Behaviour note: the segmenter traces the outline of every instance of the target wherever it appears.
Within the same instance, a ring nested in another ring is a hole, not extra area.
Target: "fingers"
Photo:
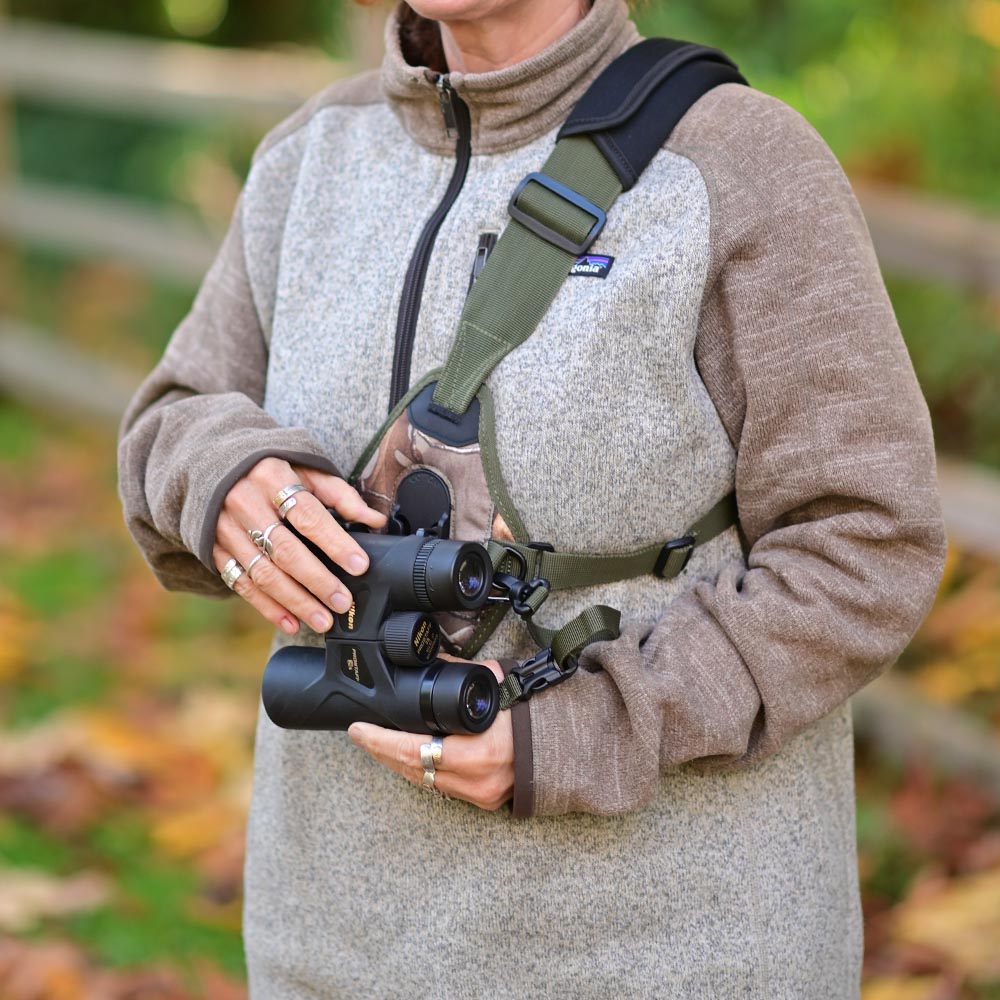
[[[341,478],[301,467],[295,467],[294,471],[300,476],[301,480],[325,506],[333,508],[346,520],[362,523],[376,530],[384,527],[387,519],[384,515],[368,506],[357,491]]]
[[[346,585],[281,524],[269,536],[273,546],[271,558],[274,565],[336,611],[345,612],[353,601]],[[252,471],[251,475],[238,482],[227,495],[217,526],[217,541],[232,551],[233,537],[252,528],[263,529],[279,519],[271,501],[280,487],[273,487],[278,474],[269,472],[272,481],[262,480],[260,472]],[[296,494],[296,504],[288,513],[288,520],[307,537],[329,553],[335,561],[354,576],[367,570],[368,560],[363,551],[337,523],[318,499],[307,492]],[[265,577],[255,577],[256,582],[278,599],[283,600],[275,588],[281,589],[285,596],[297,593],[269,570],[265,570]],[[299,615],[300,608],[286,605]]]
[[[257,587],[253,582],[250,575],[245,571],[234,583],[232,590],[253,606],[264,618],[287,634],[292,635],[299,631],[299,623],[284,607]],[[213,551],[213,559],[220,572],[232,556],[229,551],[217,544]],[[245,564],[236,557],[245,570]]]
[[[354,576],[361,575],[368,569],[369,558],[360,546],[329,513],[321,499],[309,493],[299,493],[296,498],[298,502],[286,515],[286,519],[302,534],[313,542],[339,566]],[[334,578],[334,584],[346,594],[348,590]],[[301,543],[297,543],[306,552]],[[319,561],[312,557],[319,566]],[[348,599],[347,607],[351,606]]]
[[[316,631],[325,632],[332,626],[333,620],[328,608],[298,580],[314,582],[318,580],[332,590],[331,580],[341,589],[341,584],[322,565],[284,526],[278,526],[270,536],[274,546],[272,558],[258,559],[252,570],[250,583],[297,618],[308,623]],[[245,567],[259,551],[240,524],[225,510],[220,516],[217,528],[217,540],[220,547],[235,554]],[[341,593],[338,602],[345,611],[350,605],[350,597],[345,600]],[[336,600],[332,593],[329,600]]]
[[[245,479],[236,484],[227,497],[224,509],[232,509],[243,528],[260,527],[276,518],[271,501],[280,489],[300,480],[310,490],[295,495],[296,503],[287,513],[286,520],[330,557],[332,561],[351,575],[360,575],[368,569],[369,561],[363,549],[325,508],[331,507],[347,520],[354,520],[376,528],[384,525],[385,518],[367,506],[355,489],[340,478],[299,467],[293,467],[277,459],[264,459],[253,468]],[[315,573],[315,566],[308,562],[275,559],[293,576],[324,600],[341,591],[348,602],[342,609],[333,604],[336,611],[345,610],[351,603],[349,591],[332,576],[321,584],[314,579],[321,589],[315,589],[294,571],[309,566]],[[268,519],[261,524],[251,520],[262,516]]]
[[[247,535],[248,528],[263,529],[278,520],[272,499],[281,489],[300,481],[309,492],[298,492],[285,520],[324,552],[335,565],[354,576],[366,573],[370,561],[362,548],[325,508],[331,507],[342,517],[377,529],[385,525],[385,516],[367,506],[357,491],[339,477],[292,465],[280,459],[264,458],[227,493],[217,525],[215,557],[220,570],[232,556],[246,568],[259,552]],[[271,530],[269,538],[273,546],[269,558],[257,559],[252,573],[244,573],[233,588],[271,622],[290,635],[298,631],[298,620],[307,621],[314,630],[325,633],[334,623],[329,608],[344,614],[354,601],[349,588],[282,523]]]

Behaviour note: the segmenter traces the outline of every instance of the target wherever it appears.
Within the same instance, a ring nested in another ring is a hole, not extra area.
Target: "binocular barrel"
[[[499,707],[499,687],[492,671],[480,664],[457,663],[436,659],[426,667],[396,669],[388,692],[380,685],[370,688],[351,682],[338,671],[328,671],[325,651],[318,648],[288,646],[274,653],[266,667],[262,688],[263,704],[271,721],[284,729],[345,730],[354,722],[362,721],[409,732],[442,734],[482,732],[493,723]]]
[[[371,583],[373,577],[387,589],[389,601],[395,610],[449,611],[477,609],[485,604],[492,584],[493,572],[492,563],[484,547],[475,542],[464,542],[420,535],[398,536],[352,531],[351,536],[370,558],[370,568],[363,578]],[[359,579],[347,574],[313,543],[298,532],[288,521],[284,522],[323,563],[350,586]]]

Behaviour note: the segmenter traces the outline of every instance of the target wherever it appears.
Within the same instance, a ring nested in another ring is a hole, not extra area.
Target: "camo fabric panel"
[[[513,540],[513,536],[493,501],[482,465],[480,445],[451,446],[429,436],[410,422],[408,410],[404,409],[397,419],[390,425],[366,466],[353,483],[369,506],[386,514],[392,509],[399,484],[404,477],[416,469],[428,469],[438,474],[448,485],[451,501],[449,538],[486,543],[490,537]],[[449,652],[456,652],[466,645],[489,606],[484,610],[471,612],[439,612],[435,614]]]

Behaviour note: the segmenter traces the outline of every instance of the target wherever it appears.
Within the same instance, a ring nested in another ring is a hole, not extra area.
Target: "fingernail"
[[[368,561],[366,557],[359,552],[349,557],[348,562],[348,567],[353,574],[362,574],[368,567]]]
[[[319,632],[325,632],[329,630],[332,625],[332,619],[330,615],[324,612],[317,612],[312,616],[311,621],[313,628]]]
[[[357,724],[352,724],[348,729],[348,734],[353,744],[357,746],[361,746],[361,730]]]
[[[298,621],[286,617],[281,619],[280,626],[287,634],[294,635],[298,630]]]
[[[343,592],[339,591],[331,597],[329,603],[337,613],[346,613],[352,605],[352,599]]]

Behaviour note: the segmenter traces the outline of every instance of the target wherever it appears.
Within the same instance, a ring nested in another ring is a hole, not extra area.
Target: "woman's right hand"
[[[261,551],[248,535],[250,529],[262,530],[279,519],[272,500],[281,489],[300,482],[308,491],[295,493],[295,502],[284,518],[352,576],[366,572],[369,561],[364,551],[326,510],[329,506],[345,519],[379,529],[387,523],[384,515],[367,506],[355,489],[338,477],[269,457],[261,460],[231,488],[225,499],[218,519],[213,558],[220,573],[232,557],[245,569]],[[317,632],[326,632],[333,624],[330,608],[339,613],[347,612],[353,600],[349,590],[283,523],[271,531],[272,557],[258,559],[250,572],[243,572],[234,583],[233,589],[271,623],[291,636],[298,632],[300,619]]]

